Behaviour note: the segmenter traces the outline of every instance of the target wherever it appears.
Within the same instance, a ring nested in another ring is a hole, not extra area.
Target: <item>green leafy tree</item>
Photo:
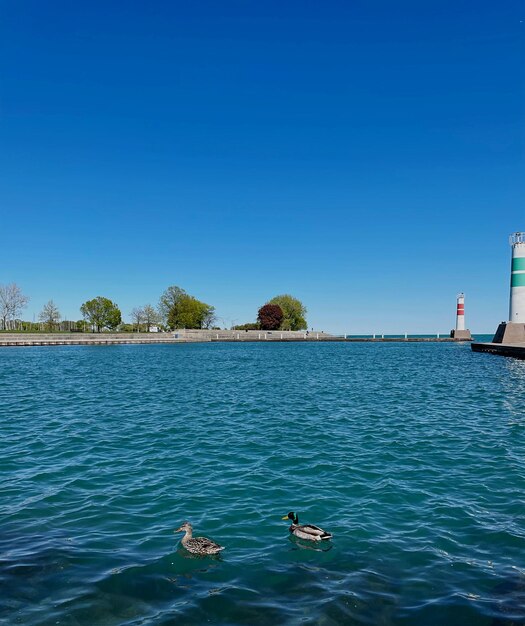
[[[202,328],[208,329],[213,327],[216,320],[215,307],[212,306],[205,303],[201,302],[202,320]]]
[[[104,328],[112,330],[116,329],[122,322],[121,312],[116,304],[106,298],[100,296],[92,300],[86,302],[79,308],[82,314],[89,324],[99,332]]]
[[[178,328],[195,329],[207,328],[211,327],[215,318],[215,308],[190,296],[185,294],[180,296],[172,307],[168,315],[168,326],[172,329]]]
[[[267,303],[277,305],[281,308],[283,315],[283,319],[280,326],[280,329],[285,330],[299,330],[306,329],[307,327],[306,315],[307,311],[306,307],[296,298],[288,294],[285,294],[274,297]]]
[[[188,294],[184,290],[177,286],[169,286],[164,292],[159,299],[158,310],[159,314],[162,321],[166,322],[173,308],[178,305],[181,299],[188,296]]]
[[[84,319],[76,321],[76,331],[79,332],[86,332],[86,321],[87,320]]]
[[[215,320],[215,308],[212,306],[198,300],[181,288],[177,286],[170,286],[165,291],[160,298],[158,308],[160,319],[155,320],[157,323],[161,321],[165,322],[169,328],[208,328],[212,327]]]
[[[237,325],[232,326],[232,330],[259,330],[261,329],[260,324],[251,322],[252,323],[248,323]]]
[[[39,320],[45,324],[47,329],[51,332],[53,332],[54,328],[58,325],[61,319],[61,315],[58,309],[51,299],[47,304],[45,304],[42,310],[39,314]]]

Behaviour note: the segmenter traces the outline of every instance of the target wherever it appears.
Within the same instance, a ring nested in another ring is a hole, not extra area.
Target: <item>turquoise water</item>
[[[302,344],[208,344],[31,348],[5,348],[0,351],[0,622],[8,624],[114,625],[257,624],[504,625],[525,624],[525,362],[471,352],[469,344]],[[182,550],[174,530],[187,518],[199,533],[227,546],[220,558],[192,557]],[[335,534],[330,544],[316,547],[292,540],[281,517],[293,509],[302,521],[316,523]]]

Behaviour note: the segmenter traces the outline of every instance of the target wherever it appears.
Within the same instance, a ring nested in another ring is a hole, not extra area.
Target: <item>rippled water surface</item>
[[[525,362],[472,353],[468,344],[221,344],[16,348],[0,348],[0,621],[7,624],[116,625],[251,624],[504,625],[525,624]],[[227,546],[220,558],[194,557],[182,550],[174,530],[187,518],[199,533]],[[335,534],[326,546],[308,545],[291,539],[282,517],[290,510]]]

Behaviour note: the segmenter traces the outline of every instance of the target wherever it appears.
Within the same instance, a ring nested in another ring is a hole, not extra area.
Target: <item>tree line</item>
[[[105,297],[99,296],[83,303],[80,308],[82,319],[76,321],[63,319],[59,309],[53,300],[49,300],[43,307],[38,316],[39,324],[21,321],[20,316],[29,303],[29,297],[23,294],[17,284],[13,283],[8,285],[0,285],[0,329],[5,331],[22,330],[32,331],[43,330],[50,332],[65,330],[82,332],[91,331],[151,332],[152,330],[197,329],[220,329],[215,325],[218,319],[214,307],[199,300],[178,286],[170,286],[163,293],[156,308],[149,304],[133,308],[130,313],[131,324],[123,322],[121,311],[117,304]],[[256,321],[232,327],[241,330],[255,329],[270,330],[299,330],[307,328],[305,306],[297,299],[287,294],[274,297],[258,309]]]
[[[275,297],[259,308],[257,315],[257,321],[253,323],[248,323],[235,326],[235,330],[273,330],[294,331],[306,329],[307,325],[306,317],[307,309],[301,301],[294,297],[288,294],[283,294]]]

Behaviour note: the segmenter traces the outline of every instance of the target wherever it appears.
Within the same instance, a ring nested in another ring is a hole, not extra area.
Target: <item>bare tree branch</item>
[[[7,285],[0,285],[0,318],[2,321],[3,329],[7,330],[8,322],[13,321],[20,315],[22,311],[27,305],[29,301],[29,297],[25,296],[20,289],[15,283]]]

